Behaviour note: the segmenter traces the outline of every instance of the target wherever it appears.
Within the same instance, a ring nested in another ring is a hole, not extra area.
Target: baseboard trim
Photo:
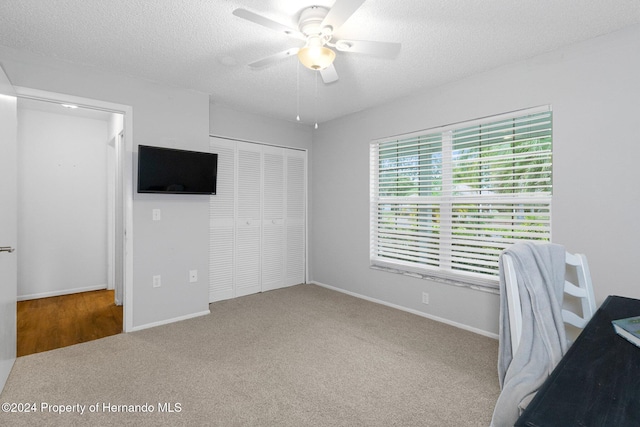
[[[43,298],[72,294],[77,293],[93,291],[100,290],[106,290],[108,285],[104,284],[103,285],[99,285],[87,287],[61,290],[40,293],[24,295],[19,295],[17,298],[18,301],[22,301]]]
[[[349,291],[316,281],[310,281],[308,283],[339,292],[355,297],[386,306],[403,311],[446,324],[465,330],[494,339],[498,339],[498,334],[493,333],[456,322],[443,318],[395,304]]]
[[[151,328],[168,324],[185,320],[211,314],[210,310],[207,310],[190,314],[169,319],[150,323],[138,326],[134,326],[131,330],[126,332],[133,332]]]

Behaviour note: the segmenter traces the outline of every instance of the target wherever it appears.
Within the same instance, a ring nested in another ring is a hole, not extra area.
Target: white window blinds
[[[372,265],[477,285],[496,286],[498,281],[498,256],[503,249],[518,240],[549,240],[551,225],[552,165],[552,114],[549,107],[543,107],[372,142],[370,149],[371,170],[370,257]]]

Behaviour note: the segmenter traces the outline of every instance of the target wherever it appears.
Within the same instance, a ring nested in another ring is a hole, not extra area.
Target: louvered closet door
[[[306,212],[306,152],[295,150],[285,150],[286,199],[285,220],[285,273],[284,282],[285,286],[291,286],[305,282],[306,268],[306,228],[305,224]]]
[[[262,290],[265,291],[284,287],[285,230],[284,226],[285,206],[285,180],[284,149],[265,146],[263,150],[263,199],[262,244]]]
[[[303,283],[305,279],[306,247],[305,209],[306,191],[306,152],[302,151],[241,142],[211,137],[211,151],[218,154],[218,178],[217,195],[211,196],[210,213],[210,302]]]
[[[235,256],[236,254],[235,277],[235,296],[240,296],[261,292],[261,213],[262,193],[261,189],[262,181],[262,158],[261,147],[256,144],[237,142],[237,170],[236,177],[237,187],[236,198],[237,202]]]
[[[209,302],[227,299],[234,297],[235,270],[234,266],[235,236],[235,198],[236,142],[217,138],[210,138],[210,152],[218,154],[217,194],[210,197],[210,223]]]

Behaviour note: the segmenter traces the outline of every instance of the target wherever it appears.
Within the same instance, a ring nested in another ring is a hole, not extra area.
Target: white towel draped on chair
[[[522,330],[519,347],[512,355],[508,310],[503,269],[500,269],[500,289],[501,307],[500,314],[498,372],[502,390],[495,407],[491,427],[513,426],[521,412],[528,404],[542,384],[555,367],[567,350],[567,343],[562,314],[563,292],[565,276],[565,250],[563,246],[555,244],[536,244],[526,242],[513,245],[503,252],[513,258],[518,284],[522,314]]]

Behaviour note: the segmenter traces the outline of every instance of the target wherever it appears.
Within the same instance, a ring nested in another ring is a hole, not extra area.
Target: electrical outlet
[[[198,281],[198,279],[197,270],[190,270],[189,273],[189,281],[190,283],[194,283]]]
[[[161,286],[161,276],[159,275],[154,275],[153,278],[153,287],[156,288]]]
[[[425,304],[429,304],[429,294],[425,292],[423,292],[422,295],[422,303]]]

